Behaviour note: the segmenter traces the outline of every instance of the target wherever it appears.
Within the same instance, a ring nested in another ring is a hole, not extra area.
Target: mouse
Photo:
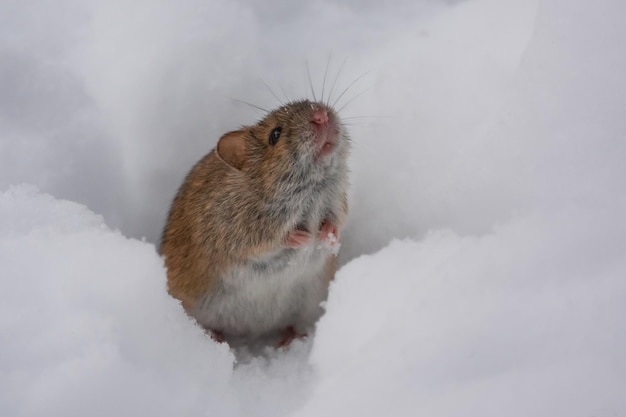
[[[166,267],[168,292],[181,303],[185,311],[217,341],[237,347],[261,340],[277,348],[289,345],[294,339],[307,337],[322,314],[330,283],[334,279],[341,234],[346,222],[348,210],[348,161],[350,138],[337,112],[327,103],[305,100],[288,102],[268,113],[258,123],[223,134],[213,149],[193,166],[173,199],[161,239],[160,250]]]

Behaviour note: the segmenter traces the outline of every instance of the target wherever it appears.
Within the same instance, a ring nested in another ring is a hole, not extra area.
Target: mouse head
[[[218,142],[217,153],[222,160],[235,169],[247,172],[267,172],[278,175],[299,170],[308,174],[321,173],[346,160],[349,143],[339,117],[332,108],[324,104],[305,100],[287,104],[273,111],[255,125],[225,134]]]

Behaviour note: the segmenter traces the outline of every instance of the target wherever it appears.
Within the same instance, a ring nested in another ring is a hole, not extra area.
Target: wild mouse
[[[233,344],[249,342],[263,338],[278,346],[286,345],[295,337],[306,335],[323,312],[320,303],[326,299],[329,285],[335,274],[338,240],[347,215],[348,170],[347,163],[350,142],[346,130],[334,109],[327,104],[305,100],[288,103],[271,112],[256,124],[222,135],[215,148],[191,169],[173,201],[163,234],[160,250],[165,259],[169,294],[182,301],[183,309],[218,340]]]

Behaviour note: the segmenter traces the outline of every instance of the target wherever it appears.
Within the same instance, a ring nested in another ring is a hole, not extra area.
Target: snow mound
[[[177,415],[184,409],[193,414],[197,398],[224,398],[224,387],[232,372],[232,357],[226,348],[210,342],[198,328],[186,318],[180,306],[166,294],[164,268],[152,245],[129,239],[107,229],[100,218],[78,204],[56,200],[27,187],[13,187],[0,196],[1,231],[0,238],[0,333],[2,340],[0,351],[0,414],[7,416],[28,415]]]
[[[334,415],[455,416],[482,416],[486,415],[531,416],[583,415],[608,416],[626,408],[626,364],[623,319],[626,315],[626,226],[597,221],[597,211],[573,210],[551,215],[535,215],[517,219],[482,237],[462,237],[449,232],[432,233],[421,241],[396,241],[375,255],[358,258],[342,268],[331,290],[326,314],[320,321],[311,360],[320,377],[310,401],[298,416]],[[617,211],[603,213],[611,218]]]
[[[10,416],[148,415],[299,416],[336,415],[498,415],[519,416],[582,415],[611,416],[615,410],[625,410],[626,360],[622,352],[626,342],[622,319],[626,314],[626,230],[626,226],[597,221],[598,209],[579,208],[520,217],[481,237],[464,237],[445,231],[428,234],[422,241],[397,240],[376,254],[355,259],[339,271],[315,337],[292,345],[289,351],[273,351],[240,365],[226,346],[215,343],[185,315],[180,305],[166,294],[164,268],[152,244],[129,239],[103,225],[101,218],[76,203],[56,200],[29,187],[13,187],[0,195],[3,226],[0,241],[0,414]],[[605,207],[603,215],[610,219],[623,211]]]

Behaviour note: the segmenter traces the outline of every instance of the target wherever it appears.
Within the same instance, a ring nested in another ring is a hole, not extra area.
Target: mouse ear
[[[242,169],[246,159],[245,152],[245,132],[241,130],[239,131],[235,131],[224,134],[219,140],[216,148],[217,154],[221,159],[229,165],[238,170]]]

